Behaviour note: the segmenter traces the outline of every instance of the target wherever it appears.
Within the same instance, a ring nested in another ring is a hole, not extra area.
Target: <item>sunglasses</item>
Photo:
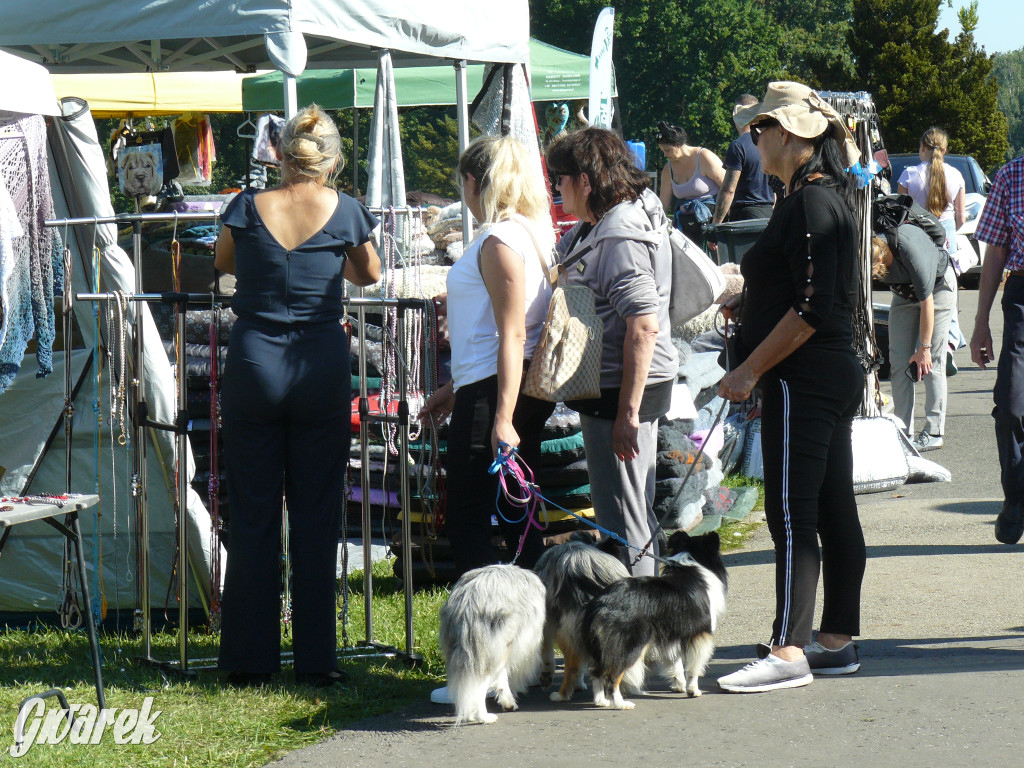
[[[774,119],[769,118],[751,125],[750,128],[751,139],[754,146],[757,146],[761,133],[768,128],[780,125],[779,121]]]

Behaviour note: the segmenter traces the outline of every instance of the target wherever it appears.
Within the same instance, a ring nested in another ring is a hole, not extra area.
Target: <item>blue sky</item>
[[[1021,0],[978,0],[979,23],[975,35],[976,41],[990,53],[1005,52],[1024,48],[1024,11]],[[941,4],[938,29],[949,28],[951,40],[961,31],[956,10],[968,4],[970,0],[952,0],[952,8],[946,7],[945,1]]]

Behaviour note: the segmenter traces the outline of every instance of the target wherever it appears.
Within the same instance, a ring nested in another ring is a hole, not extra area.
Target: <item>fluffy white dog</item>
[[[486,699],[489,689],[496,689],[496,701],[506,711],[518,709],[514,694],[523,692],[538,678],[545,614],[545,586],[534,572],[511,565],[492,565],[466,572],[456,583],[448,600],[440,611],[440,645],[447,662],[448,689],[456,710],[456,724],[464,722],[494,723],[498,716],[487,712]]]

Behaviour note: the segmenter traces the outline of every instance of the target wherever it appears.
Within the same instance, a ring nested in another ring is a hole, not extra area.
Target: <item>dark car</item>
[[[975,256],[971,261],[977,262],[965,269],[959,277],[960,286],[976,286],[980,277],[981,265],[981,248],[974,236],[974,230],[991,186],[991,182],[974,157],[965,155],[946,154],[943,161],[962,173],[965,183],[965,204],[966,222],[958,237],[961,247],[965,247],[965,240],[974,251]],[[921,163],[918,153],[889,154],[892,191],[896,192],[897,182],[906,167]]]
[[[945,162],[959,171],[963,175],[965,182],[965,194],[979,194],[983,196],[987,196],[992,183],[973,156],[948,154],[943,157]],[[891,181],[895,192],[896,183],[906,167],[921,163],[918,153],[889,154],[890,166],[892,170]]]

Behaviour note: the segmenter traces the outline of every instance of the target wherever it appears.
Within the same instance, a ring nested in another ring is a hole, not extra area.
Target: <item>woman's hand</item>
[[[931,373],[933,366],[930,349],[924,347],[919,345],[916,352],[909,358],[911,363],[917,363],[920,377],[919,379]]]
[[[455,402],[455,395],[452,383],[450,381],[436,390],[427,400],[417,416],[418,420],[422,423],[432,422],[438,425],[451,415]]]
[[[718,394],[725,399],[734,402],[743,402],[750,398],[753,389],[759,379],[750,366],[744,363],[724,376],[720,383]]]
[[[721,310],[724,316],[730,320],[734,320],[738,318],[741,310],[742,298],[742,292],[731,297],[721,305]]]
[[[620,413],[617,417],[613,426],[612,441],[612,449],[615,456],[623,462],[631,461],[639,456],[638,434],[639,430],[639,419],[626,417]]]
[[[511,421],[496,415],[491,436],[492,451],[496,459],[498,456],[498,449],[499,443],[504,443],[513,448],[517,448],[520,443],[520,438]]]

